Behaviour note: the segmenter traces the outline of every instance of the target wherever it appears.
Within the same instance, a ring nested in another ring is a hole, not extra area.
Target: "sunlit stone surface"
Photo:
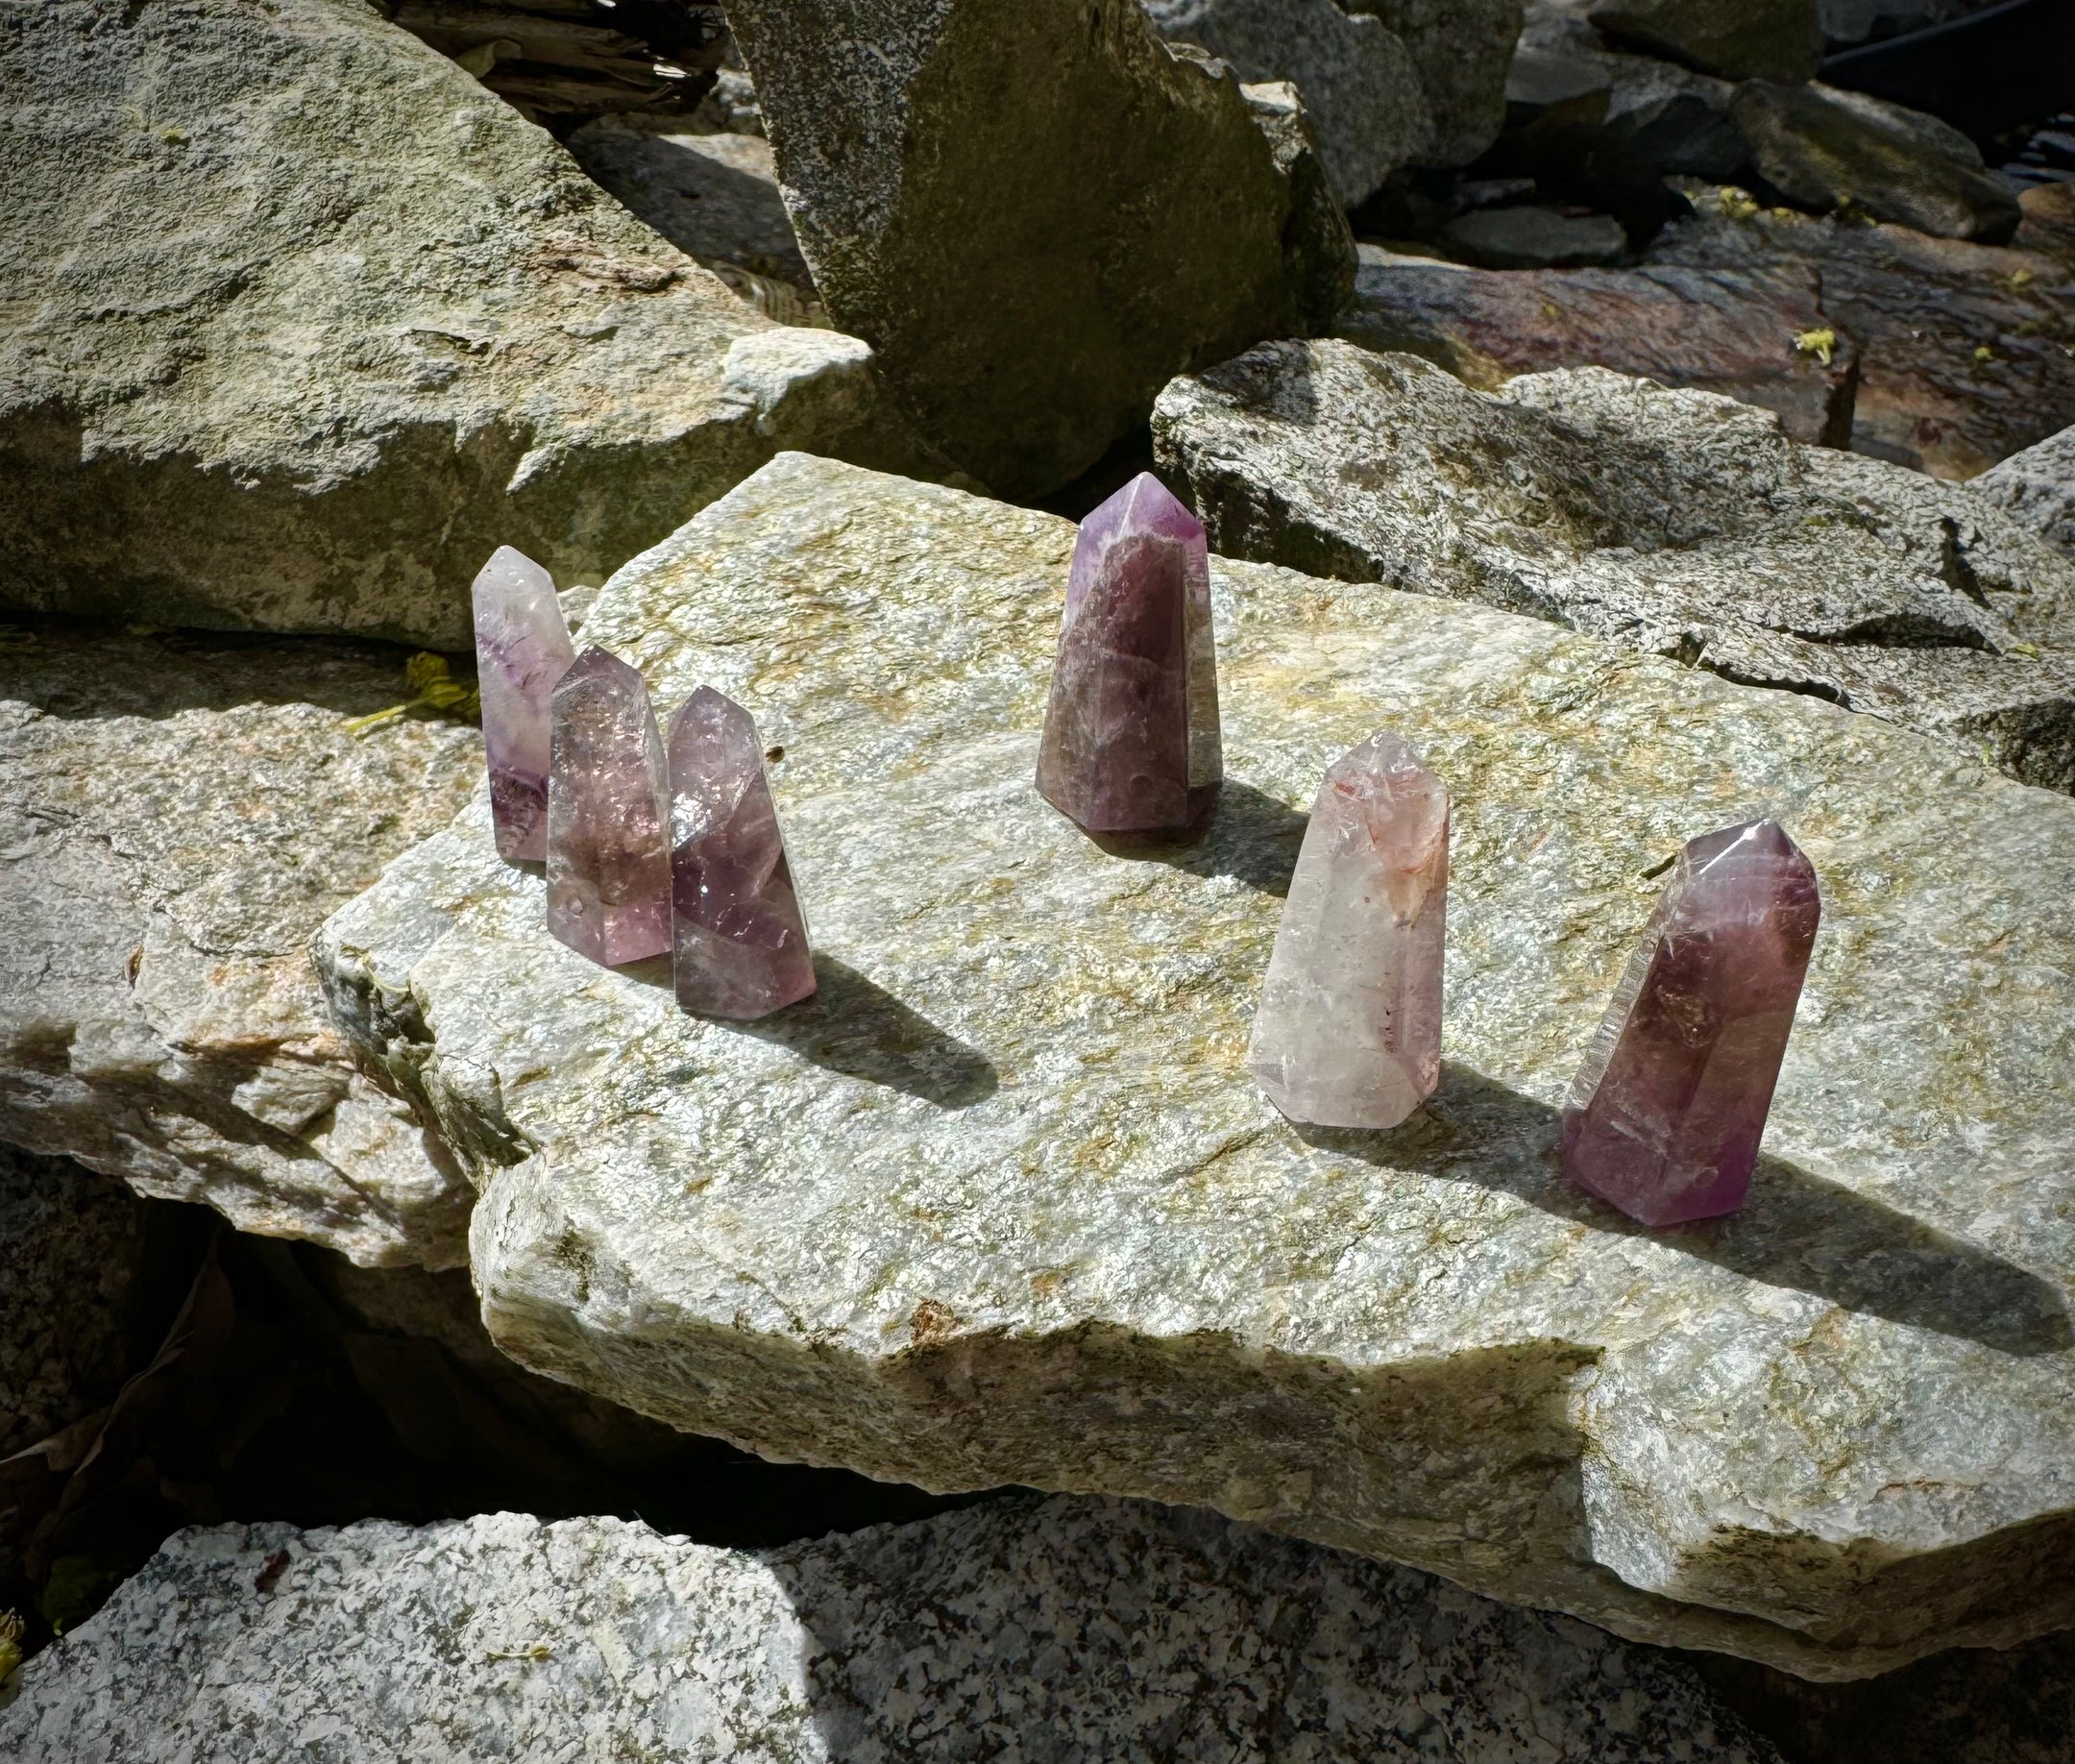
[[[1248,1066],[1281,1112],[1298,1121],[1321,1126],[1380,1129],[1402,1123],[1436,1087],[1440,1066],[1449,821],[1448,792],[1396,736],[1379,732],[1330,768],[1315,802],[1285,904],[1253,1033]]]
[[[517,550],[500,546],[473,584],[474,622],[484,735],[499,853],[509,861],[543,861],[547,854],[547,813],[552,696],[557,683],[575,659],[572,641],[549,572]]]
[[[1712,833],[1687,844],[1569,1093],[1563,1116],[1564,1169],[1576,1184],[1647,1225],[1672,1225],[1735,1212],[1745,1202],[1816,937],[1820,908],[1814,867],[1776,821],[1764,820]]]
[[[1186,825],[1209,808],[1223,772],[1207,546],[1203,526],[1150,474],[1141,474],[1082,522],[1070,573],[1066,606],[1037,772],[1040,794],[1083,826],[1096,832],[1150,831]]]
[[[692,695],[671,723],[668,751],[674,985],[679,1004],[695,1014],[745,1020],[758,1018],[812,993],[816,987],[805,919],[796,895],[755,723],[742,705],[703,685]]]
[[[556,938],[603,965],[618,966],[670,949],[670,861],[665,818],[665,757],[646,685],[633,668],[603,649],[591,648],[574,663],[553,694],[552,751],[547,833],[548,927]]]

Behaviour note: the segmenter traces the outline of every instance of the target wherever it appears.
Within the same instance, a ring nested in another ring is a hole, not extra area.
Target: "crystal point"
[[[817,989],[805,919],[794,889],[758,733],[748,712],[723,695],[703,685],[694,693],[671,723],[669,748],[674,983],[678,1001],[690,1013],[741,1020],[756,1019],[812,993]]]
[[[1745,1198],[1813,947],[1821,908],[1811,863],[1777,823],[1768,819],[1708,834],[1686,845],[1574,1083],[1563,1115],[1563,1166],[1573,1182],[1648,1226],[1671,1225],[1733,1213]]]
[[[544,568],[512,547],[500,547],[473,581],[474,621],[485,746],[499,854],[508,861],[541,861],[547,856],[547,810],[550,750],[551,699],[556,684],[574,660],[574,647],[550,575]]]
[[[1394,736],[1380,732],[1330,768],[1317,796],[1292,878],[1253,1031],[1249,1068],[1276,1106],[1294,1120],[1326,1127],[1380,1129],[1400,1124],[1435,1090],[1439,1077],[1450,802],[1445,786]]]
[[[554,691],[547,837],[548,927],[559,940],[603,965],[615,967],[670,949],[670,863],[666,818],[664,751],[646,686],[637,671],[603,649],[591,648],[575,661]]]
[[[1085,519],[1077,540],[1038,769],[1038,788],[1048,800],[1090,832],[1135,832],[1184,827],[1209,808],[1223,774],[1207,543],[1203,526],[1152,474],[1141,474]]]

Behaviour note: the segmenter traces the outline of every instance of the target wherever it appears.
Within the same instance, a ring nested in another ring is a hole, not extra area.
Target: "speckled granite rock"
[[[1522,377],[1486,396],[1410,355],[1374,355],[1339,341],[1267,345],[1164,391],[1155,411],[1155,447],[1203,516],[1215,550],[1332,576],[1478,600],[1555,621],[1745,682],[1825,698],[1962,744],[2027,782],[2075,791],[2075,568],[2023,527],[1962,490],[1891,465],[1791,440],[1774,415],[1721,396],[1583,368]]]
[[[609,1517],[542,1523],[508,1513],[414,1530],[381,1522],[304,1533],[277,1524],[183,1531],[93,1619],[28,1665],[19,1701],[0,1715],[0,1757],[77,1764],[253,1764],[306,1752],[337,1764],[606,1757],[801,1764],[814,1760],[1085,1759],[1148,1757],[1219,1764],[1287,1757],[1366,1764],[1442,1758],[1469,1764],[1773,1764],[1777,1754],[1718,1707],[1688,1668],[1567,1620],[1511,1611],[1422,1576],[1259,1533],[1206,1514],[1110,1501],[1015,1498],[908,1527],[887,1527],[755,1555],[714,1550]]]
[[[920,429],[957,466],[1006,495],[1040,495],[1073,479],[1139,425],[1164,380],[1265,336],[1313,334],[1329,326],[1353,276],[1353,246],[1343,218],[1286,87],[1243,88],[1231,69],[1160,41],[1135,0],[1089,0],[1073,8],[995,0],[735,0],[728,19],[751,70],[797,239],[832,319],[874,345],[890,384]]]
[[[118,1183],[65,1160],[43,1158],[0,1144],[0,1459],[82,1418],[111,1396],[127,1372],[126,1308],[144,1250],[144,1204]]]
[[[641,665],[665,703],[706,679],[757,716],[820,964],[816,1000],[749,1028],[686,1019],[663,970],[602,973],[546,935],[539,880],[498,864],[479,802],[326,924],[315,946],[341,1021],[487,1185],[472,1228],[472,1262],[491,1335],[518,1360],[698,1433],[942,1490],[1017,1483],[1202,1504],[1293,1533],[1436,1570],[1478,1591],[1836,1677],[1871,1672],[1949,1643],[2016,1639],[2075,1618],[2075,1354],[2070,1353],[2075,981],[2075,807],[1879,720],[1720,679],[1500,612],[1214,559],[1227,782],[1209,834],[1194,847],[1099,847],[1040,800],[1030,783],[1074,528],[1043,515],[786,454],[608,583],[585,631]],[[1567,1188],[1556,1163],[1556,1108],[1678,848],[1692,833],[1772,811],[1818,867],[1826,917],[1749,1207],[1725,1222],[1658,1236]],[[1443,1078],[1435,1099],[1394,1134],[1299,1137],[1247,1079],[1246,1038],[1308,803],[1328,762],[1382,725],[1410,739],[1454,800]]]
[[[33,647],[0,655],[0,1139],[75,1158],[153,1196],[210,1203],[244,1230],[319,1240],[364,1262],[461,1262],[471,1191],[460,1172],[393,1100],[354,1070],[314,983],[305,945],[312,928],[398,854],[452,818],[482,768],[477,732],[446,721],[407,721],[354,738],[343,724],[403,697],[400,653],[347,646],[214,644],[203,639],[101,637],[44,630]]]
[[[2075,556],[2075,428],[2070,428],[2004,460],[1968,483],[1969,490],[1991,501],[2070,556]]]
[[[659,538],[785,444],[895,463],[865,352],[821,332],[783,347],[787,383],[772,397],[768,321],[605,196],[558,145],[462,69],[356,0],[192,0],[173,7],[53,0],[0,7],[0,82],[10,109],[0,158],[0,603],[156,622],[387,635],[465,648],[469,579],[498,543],[515,544],[564,576],[602,574]]]

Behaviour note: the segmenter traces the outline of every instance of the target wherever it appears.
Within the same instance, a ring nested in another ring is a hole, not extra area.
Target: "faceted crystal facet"
[[[1745,1198],[1816,936],[1820,911],[1816,873],[1806,857],[1777,823],[1766,819],[1695,839],[1684,849],[1568,1095],[1563,1120],[1563,1164],[1572,1181],[1647,1225],[1667,1226],[1734,1212]]]
[[[747,711],[712,688],[699,687],[673,719],[668,740],[674,981],[678,1001],[689,1013],[743,1020],[757,1019],[816,991],[806,922],[794,888],[756,727]]]
[[[549,930],[557,938],[601,964],[613,967],[670,949],[670,850],[667,834],[664,750],[646,686],[636,670],[602,649],[591,648],[578,658],[553,692],[547,847]]]
[[[1037,772],[1039,792],[1083,827],[1098,832],[1152,831],[1187,825],[1209,808],[1223,774],[1207,546],[1203,527],[1151,474],[1142,474],[1083,521],[1070,573],[1065,611]]]
[[[1439,1078],[1450,802],[1445,786],[1394,736],[1381,732],[1342,758],[1326,773],[1301,847],[1255,1022],[1248,1065],[1277,1108],[1296,1121],[1330,1127],[1382,1129],[1400,1124],[1434,1090]]]
[[[500,547],[474,579],[474,622],[483,726],[498,851],[508,861],[542,861],[546,855],[551,706],[553,689],[574,660],[573,643],[549,574],[513,547]]]

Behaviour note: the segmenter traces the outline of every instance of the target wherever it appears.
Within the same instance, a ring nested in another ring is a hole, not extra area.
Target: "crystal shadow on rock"
[[[1306,1143],[1387,1169],[1473,1183],[1520,1197],[1554,1216],[1619,1236],[1643,1237],[1762,1284],[1798,1290],[1851,1311],[2025,1357],[2063,1352],[2075,1344],[2065,1302],[2051,1283],[1993,1254],[1776,1157],[1760,1154],[1746,1205],[1735,1214],[1675,1227],[1648,1228],[1573,1186],[1561,1171],[1561,1112],[1456,1061],[1444,1060],[1440,1088],[1420,1111],[1399,1128],[1378,1131],[1294,1128]],[[1500,1144],[1531,1146],[1532,1158],[1500,1158],[1485,1154]]]
[[[964,1110],[992,1096],[999,1088],[999,1073],[981,1050],[954,1037],[846,964],[817,949],[812,956],[817,987],[813,994],[756,1021],[698,1018],[719,1033],[744,1035],[785,1046],[809,1063],[848,1077],[891,1089],[952,1111]],[[672,964],[666,956],[628,965],[618,971],[643,984],[673,991]]]
[[[1092,834],[1088,836],[1106,854],[1127,861],[1157,862],[1205,879],[1231,877],[1256,892],[1285,898],[1309,816],[1229,774],[1219,786],[1211,814],[1190,827],[1166,832]]]

